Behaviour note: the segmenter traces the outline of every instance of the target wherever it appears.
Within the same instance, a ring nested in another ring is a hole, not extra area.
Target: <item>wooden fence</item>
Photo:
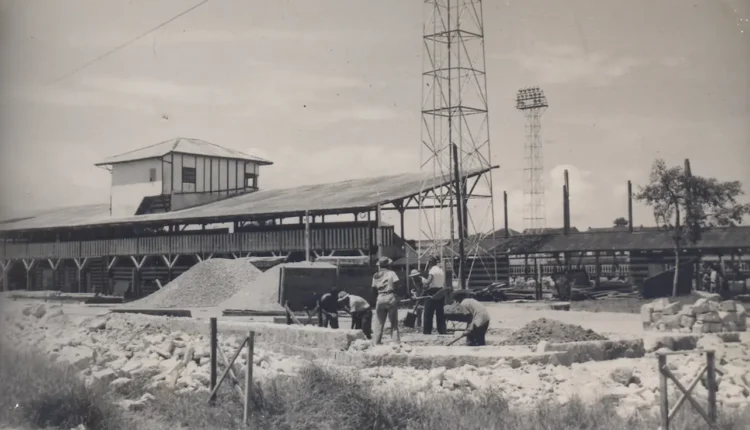
[[[132,256],[246,252],[283,252],[306,251],[305,230],[288,230],[253,232],[241,232],[225,234],[197,234],[67,242],[27,243],[0,242],[0,259],[82,258],[108,256]],[[310,231],[310,248],[314,250],[348,250],[367,249],[377,244],[377,228],[361,227],[316,227]],[[393,244],[394,230],[392,226],[381,227],[382,246],[389,246]]]

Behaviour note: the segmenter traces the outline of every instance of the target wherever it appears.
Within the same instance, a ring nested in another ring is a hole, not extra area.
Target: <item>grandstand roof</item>
[[[171,212],[116,218],[110,217],[107,205],[95,205],[46,211],[39,215],[17,220],[0,221],[0,232],[51,229],[98,227],[133,224],[154,225],[227,222],[239,219],[249,220],[263,218],[301,216],[307,211],[311,214],[332,214],[371,210],[379,205],[384,205],[418,195],[424,191],[439,188],[450,183],[450,177],[435,178],[431,173],[410,173],[396,175],[350,180],[333,183],[302,186],[275,190],[263,190],[239,195],[199,206]],[[473,177],[486,173],[490,168],[469,171],[464,176]]]
[[[203,140],[192,138],[179,138],[179,137],[107,158],[95,164],[96,166],[109,165],[153,158],[160,158],[171,153],[176,153],[218,158],[246,160],[263,165],[269,165],[274,164],[270,161],[238,151],[220,146]]]

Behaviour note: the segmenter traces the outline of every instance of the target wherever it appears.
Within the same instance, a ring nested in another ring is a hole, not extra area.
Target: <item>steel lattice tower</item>
[[[519,90],[516,101],[516,107],[523,112],[526,118],[526,128],[525,157],[526,166],[524,170],[524,205],[523,210],[524,228],[532,233],[537,233],[546,227],[545,203],[543,150],[541,136],[541,117],[548,107],[548,102],[542,90],[538,86]]]
[[[423,59],[421,170],[434,180],[449,178],[454,183],[453,144],[457,153],[459,177],[482,170],[488,171],[477,178],[463,179],[460,187],[444,187],[441,191],[420,199],[420,233],[431,245],[420,250],[420,257],[427,254],[445,257],[457,257],[456,246],[463,225],[463,246],[466,257],[482,255],[481,241],[494,233],[494,217],[485,61],[482,0],[424,0]],[[482,265],[487,266],[487,259],[470,259],[465,268],[467,278]],[[461,195],[462,204],[457,201],[457,195]]]

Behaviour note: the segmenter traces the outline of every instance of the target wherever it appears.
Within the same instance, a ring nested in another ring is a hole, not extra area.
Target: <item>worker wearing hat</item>
[[[412,269],[409,274],[409,278],[412,282],[414,286],[410,291],[412,298],[422,297],[424,293],[424,284],[423,282],[424,278],[422,278],[421,274],[417,269]],[[416,319],[415,322],[417,326],[422,326],[422,321],[424,304],[419,302],[415,308],[415,315]]]
[[[432,255],[428,261],[428,278],[422,278],[422,280],[426,294],[433,297],[426,300],[424,311],[423,334],[431,334],[433,325],[433,315],[437,321],[437,329],[439,334],[447,334],[447,326],[444,312],[445,300],[445,296],[448,291],[445,284],[445,274],[443,270],[440,266],[438,258]]]
[[[400,342],[399,328],[398,323],[398,301],[395,295],[396,284],[399,282],[398,275],[389,268],[391,262],[390,258],[382,257],[377,260],[378,271],[373,276],[372,286],[377,294],[376,306],[377,326],[374,342],[378,344],[382,343],[382,338],[385,326],[386,320],[390,322],[392,333],[392,340],[396,342]]]
[[[373,312],[371,306],[364,298],[355,295],[351,295],[345,291],[341,291],[338,296],[339,306],[343,307],[344,310],[352,316],[352,329],[362,330],[368,340],[372,338],[372,320]]]

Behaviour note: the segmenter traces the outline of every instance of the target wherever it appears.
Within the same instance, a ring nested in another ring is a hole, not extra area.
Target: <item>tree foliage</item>
[[[656,223],[659,227],[673,232],[674,241],[683,241],[695,242],[700,239],[702,233],[710,228],[735,226],[742,223],[744,217],[750,213],[750,205],[738,203],[737,198],[743,195],[741,181],[722,182],[714,178],[707,178],[688,174],[683,167],[667,167],[665,160],[658,159],[653,164],[648,185],[642,188],[635,196],[636,200],[644,202],[652,208]]]
[[[738,181],[723,182],[716,179],[692,175],[682,167],[668,167],[663,159],[657,159],[652,166],[648,185],[640,188],[639,192],[635,195],[635,199],[645,203],[652,208],[656,223],[659,228],[670,232],[673,239],[677,265],[679,265],[679,252],[684,243],[696,243],[706,230],[716,227],[726,227],[735,226],[742,223],[744,217],[750,213],[750,205],[739,203],[737,199],[743,195],[742,184]],[[676,294],[678,272],[676,269],[673,294]]]
[[[623,227],[628,226],[629,223],[627,219],[623,217],[618,217],[613,221],[613,225],[616,227]]]

